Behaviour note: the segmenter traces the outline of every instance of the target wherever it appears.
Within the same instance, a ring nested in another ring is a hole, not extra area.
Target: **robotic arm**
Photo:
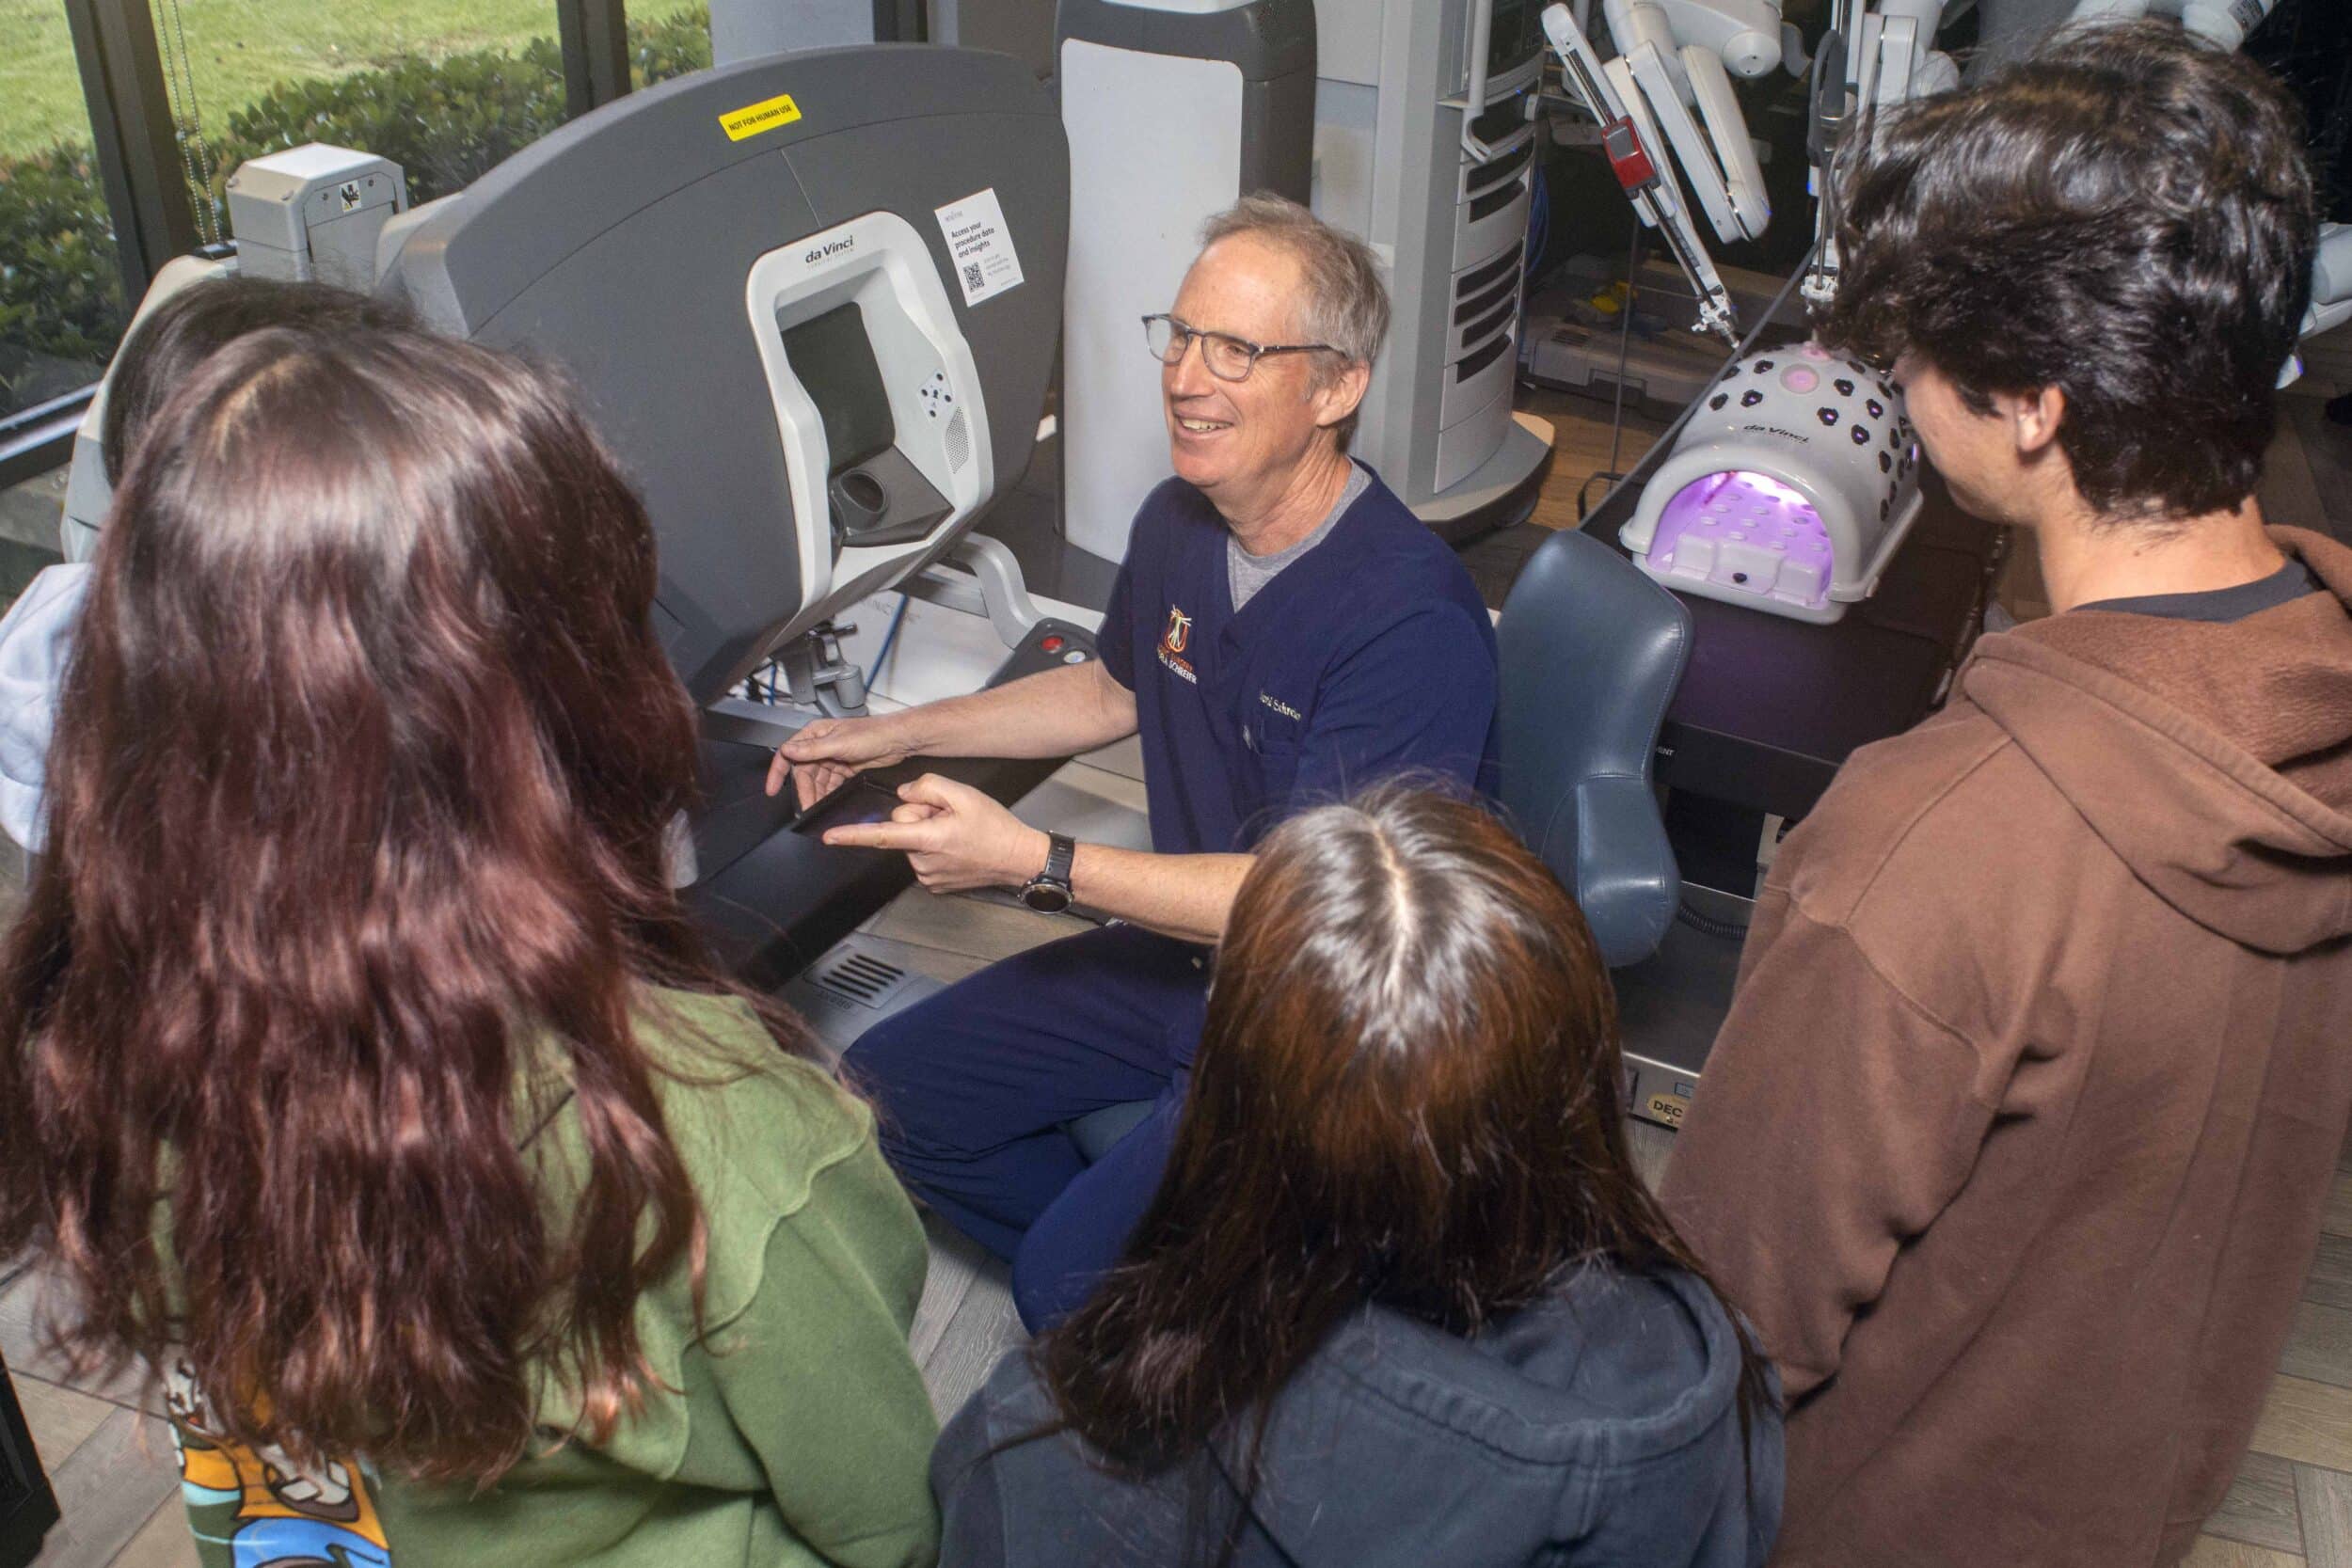
[[[1865,11],[1855,34],[1856,48],[1850,52],[1849,79],[1855,87],[1860,101],[1876,106],[1886,106],[1957,88],[1961,71],[1950,56],[1932,48],[1946,8],[1946,0],[1883,0],[1875,9]]]
[[[1604,67],[1567,5],[1554,2],[1542,12],[1543,30],[1562,64],[1565,81],[1601,128],[1603,149],[1619,182],[1645,225],[1657,229],[1692,285],[1699,305],[1694,329],[1718,332],[1736,348],[1739,339],[1728,293],[1698,238],[1653,123],[1642,109],[1642,94],[1616,60]]]
[[[1836,140],[1861,111],[1883,108],[1957,87],[1961,77],[1955,61],[1931,46],[1942,22],[1946,0],[1882,0],[1875,9],[1856,9],[1852,0],[1832,0],[1831,24],[1817,68],[1814,134],[1809,147],[1816,208],[1817,245],[1801,293],[1812,306],[1826,307],[1836,295],[1841,265],[1836,240],[1836,194],[1828,173]],[[1843,49],[1842,79],[1830,76]]]
[[[1752,78],[1772,70],[1783,57],[1778,0],[1603,0],[1603,13],[1618,55],[1603,64],[1566,5],[1547,8],[1543,24],[1569,85],[1601,126],[1612,165],[1645,222],[1661,232],[1699,297],[1698,327],[1737,338],[1728,294],[1707,255],[1665,152],[1670,149],[1698,209],[1725,244],[1760,236],[1772,216],[1760,169],[1729,79],[1734,74]],[[1825,305],[1836,287],[1836,216],[1823,173],[1836,138],[1862,107],[1892,104],[1958,86],[1957,66],[1931,46],[1947,0],[1832,0],[1832,25],[1820,61],[1813,144],[1820,243],[1804,286],[1805,298]]]
[[[1670,147],[1713,230],[1724,244],[1759,237],[1772,216],[1758,163],[1730,82],[1732,72],[1750,79],[1767,72],[1781,63],[1779,0],[1603,0],[1603,14],[1619,55],[1604,67],[1611,84],[1653,149]]]
[[[1758,163],[1729,76],[1758,77],[1781,62],[1779,0],[1603,0],[1603,15],[1619,55],[1603,64],[1569,7],[1553,3],[1543,13],[1543,26],[1571,88],[1600,125],[1612,166],[1645,224],[1659,230],[1692,285],[1699,308],[1695,326],[1738,341],[1729,296],[1704,247],[1666,154],[1670,149],[1715,233],[1727,244],[1762,235],[1772,214]]]

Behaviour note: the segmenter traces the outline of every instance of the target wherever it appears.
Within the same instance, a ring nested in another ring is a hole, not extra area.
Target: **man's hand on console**
[[[1044,868],[1050,847],[1047,833],[1020,822],[1007,808],[984,792],[935,774],[925,774],[898,790],[901,801],[889,822],[838,827],[824,833],[825,844],[905,850],[917,879],[930,892],[946,894],[984,887],[1021,886]]]
[[[870,718],[819,719],[812,721],[780,748],[772,761],[766,783],[766,794],[775,796],[790,777],[801,807],[806,809],[861,770],[898,764],[917,749],[896,715]]]

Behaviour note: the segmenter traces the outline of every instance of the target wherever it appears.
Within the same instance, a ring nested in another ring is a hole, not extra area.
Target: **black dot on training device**
[[[1867,399],[1865,405],[1873,420],[1883,417],[1884,412],[1884,405],[1876,399]]]
[[[1761,359],[1755,362],[1752,368],[1755,374],[1762,374],[1771,372],[1774,367],[1775,362],[1770,359]]]
[[[1879,517],[1882,522],[1888,521],[1890,515],[1890,501],[1883,499],[1879,509]]]
[[[1856,392],[1856,385],[1853,381],[1840,377],[1834,384],[1841,396],[1851,397]]]
[[[1718,393],[1709,400],[1708,406],[1711,411],[1719,411],[1724,407],[1728,400],[1728,393]]]
[[[1750,390],[1742,395],[1741,404],[1742,407],[1755,407],[1763,401],[1763,392],[1756,390]]]
[[[1883,474],[1891,473],[1894,465],[1891,455],[1885,452],[1880,452],[1878,460]]]
[[[1865,426],[1854,426],[1851,432],[1853,441],[1857,446],[1866,445],[1869,442],[1869,432]]]
[[[1817,417],[1825,427],[1835,427],[1839,423],[1840,416],[1835,408],[1823,406],[1817,409]]]

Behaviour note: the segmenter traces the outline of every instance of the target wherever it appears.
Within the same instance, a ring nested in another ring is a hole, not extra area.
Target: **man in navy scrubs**
[[[1403,772],[1468,790],[1491,760],[1497,659],[1491,621],[1462,565],[1345,447],[1389,320],[1387,296],[1370,250],[1289,201],[1257,196],[1213,221],[1171,310],[1138,334],[1159,361],[1174,471],[1141,505],[1101,633],[1101,659],[880,718],[814,721],[781,751],[769,782],[813,802],[857,770],[920,754],[1056,757],[1140,734],[1154,850],[1147,853],[1072,841],[1027,827],[985,794],[931,775],[906,785],[891,823],[834,829],[827,842],[904,850],[932,892],[1013,886],[1036,908],[1081,903],[1119,922],[1009,958],[875,1026],[851,1048],[844,1070],[877,1102],[883,1149],[907,1183],[962,1230],[1012,1262],[1016,1302],[1033,1332],[1073,1307],[1116,1259],[1158,1184],[1204,1011],[1208,961],[1258,839],[1283,817]],[[1105,1105],[1149,1100],[1153,1113],[1089,1169],[1062,1125]]]

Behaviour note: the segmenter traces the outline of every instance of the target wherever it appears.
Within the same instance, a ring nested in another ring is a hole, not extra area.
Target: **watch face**
[[[1020,897],[1028,908],[1042,912],[1060,912],[1068,909],[1072,901],[1071,893],[1065,888],[1049,882],[1036,881],[1022,888]]]

